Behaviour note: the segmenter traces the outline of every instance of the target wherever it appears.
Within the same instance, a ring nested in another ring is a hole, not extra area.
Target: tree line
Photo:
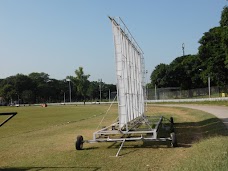
[[[226,5],[221,13],[220,26],[212,28],[201,37],[199,41],[200,45],[198,49],[198,53],[193,55],[185,55],[175,58],[170,64],[166,64],[162,63],[156,66],[150,77],[151,81],[149,86],[152,88],[156,86],[159,88],[172,87],[178,87],[183,90],[198,88],[206,87],[208,82],[208,78],[210,78],[211,87],[212,86],[226,87],[224,86],[228,84],[228,8]]]
[[[60,80],[50,78],[48,74],[43,72],[39,73],[37,72],[33,72],[27,75],[19,74],[5,78],[6,79],[0,79],[0,97],[1,97],[0,101],[6,105],[12,103],[27,103],[31,104],[36,103],[51,103],[58,102],[81,101],[89,101],[87,100],[100,101],[100,94],[102,99],[109,99],[109,92],[116,92],[116,86],[112,84],[106,84],[100,81],[88,81],[89,75],[84,74],[83,68],[79,67],[75,72],[75,76],[67,76],[66,79]]]

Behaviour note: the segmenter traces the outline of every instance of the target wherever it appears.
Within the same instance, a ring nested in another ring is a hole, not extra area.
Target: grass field
[[[46,108],[38,107],[0,107],[0,112],[11,112],[15,111],[19,113],[11,120],[0,128],[0,170],[37,170],[79,170],[92,171],[115,170],[145,171],[152,170],[228,170],[228,143],[227,130],[220,120],[209,114],[200,111],[182,108],[160,107],[148,106],[148,110],[147,115],[162,115],[169,118],[174,116],[175,125],[179,147],[175,148],[171,148],[167,143],[143,143],[142,141],[134,142],[125,142],[124,146],[120,153],[120,157],[114,157],[119,148],[120,143],[104,143],[84,144],[84,150],[76,151],[74,143],[77,135],[83,135],[84,139],[92,139],[92,135],[100,122],[109,106],[107,105],[80,105],[76,106],[49,106]],[[117,106],[113,106],[101,126],[107,126],[114,122],[117,116]],[[4,120],[4,116],[0,116],[0,122]]]

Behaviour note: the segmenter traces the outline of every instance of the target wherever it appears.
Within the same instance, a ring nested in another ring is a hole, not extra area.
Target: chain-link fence
[[[217,86],[204,88],[200,88],[187,90],[181,90],[181,89],[177,87],[167,88],[162,88],[148,89],[147,92],[147,99],[150,100],[155,100],[174,99],[178,99],[203,98],[207,98],[224,97],[228,97],[228,85],[223,87],[222,88]]]

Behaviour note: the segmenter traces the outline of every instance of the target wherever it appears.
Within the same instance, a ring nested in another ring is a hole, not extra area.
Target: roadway
[[[228,130],[228,107],[224,106],[220,106],[206,105],[202,105],[186,104],[166,104],[168,105],[163,105],[161,106],[165,106],[182,107],[194,109],[200,110],[205,112],[210,113],[214,115],[218,118],[222,120],[222,121],[225,125],[227,128]]]

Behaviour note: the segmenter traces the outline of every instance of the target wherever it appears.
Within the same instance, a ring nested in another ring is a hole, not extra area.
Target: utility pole
[[[111,98],[111,92],[109,88],[109,103]]]
[[[155,100],[157,100],[157,89],[156,91],[157,87],[155,83]]]
[[[71,101],[71,86],[70,81],[71,83],[70,79],[67,79],[65,80],[69,82],[69,93],[70,103]]]
[[[100,82],[99,86],[100,96],[100,103],[101,101],[101,87],[102,79],[98,79],[99,83]]]
[[[211,94],[210,87],[210,75],[208,75],[208,89],[209,99]]]
[[[146,70],[146,110],[147,112],[148,103],[147,105],[148,97],[148,83],[147,78],[148,70]]]
[[[183,56],[185,56],[185,50],[184,52],[185,46],[185,44],[183,42],[182,45]]]
[[[65,91],[64,93],[64,105],[65,103]]]

